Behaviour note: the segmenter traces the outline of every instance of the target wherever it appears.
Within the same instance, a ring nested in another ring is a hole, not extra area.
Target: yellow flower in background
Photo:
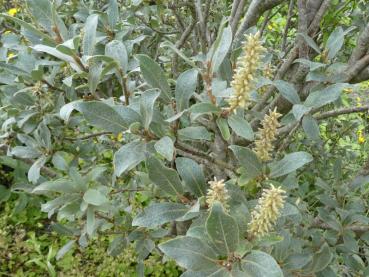
[[[11,32],[12,31],[8,30],[3,33],[5,34],[10,34]]]
[[[363,136],[363,132],[364,131],[360,130],[358,132],[357,130],[358,139],[358,143],[361,144],[365,143],[366,139],[364,135]]]
[[[15,16],[19,10],[16,8],[12,8],[10,9],[9,9],[7,13],[9,14],[7,15],[14,16]]]
[[[123,133],[119,133],[116,137],[116,139],[118,142],[122,142],[123,140]]]
[[[358,107],[362,106],[361,99],[361,97],[356,97],[357,105]]]
[[[343,90],[345,93],[349,94],[353,92],[353,89],[351,88],[347,88]]]
[[[16,55],[13,53],[8,53],[7,55],[8,59],[10,59],[14,57]]]

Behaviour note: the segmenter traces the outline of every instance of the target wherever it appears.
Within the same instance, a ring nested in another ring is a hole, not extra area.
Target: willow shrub
[[[342,143],[340,133],[356,137],[355,130],[362,122],[367,106],[355,107],[355,101],[342,92],[358,91],[357,83],[365,81],[366,50],[369,28],[364,26],[365,6],[355,1],[346,4],[326,1],[265,1],[253,1],[249,7],[242,1],[207,1],[118,1],[114,0],[97,2],[23,0],[12,11],[1,15],[2,32],[0,53],[1,133],[2,164],[14,169],[13,186],[0,186],[2,202],[12,193],[40,199],[42,212],[47,213],[54,231],[71,239],[57,254],[57,260],[76,247],[86,247],[96,236],[109,236],[113,238],[107,251],[109,255],[119,255],[126,246],[134,244],[137,254],[137,274],[143,274],[143,261],[153,252],[174,260],[183,268],[183,276],[369,276],[368,256],[368,172],[360,168],[364,158],[365,140],[362,129],[360,143]],[[268,23],[274,12],[287,25],[277,36]],[[346,16],[354,27],[342,26],[338,14]]]

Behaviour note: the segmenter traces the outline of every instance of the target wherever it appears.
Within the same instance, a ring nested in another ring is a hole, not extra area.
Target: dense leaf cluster
[[[40,201],[40,209],[46,213],[54,231],[71,239],[54,255],[58,260],[78,246],[85,249],[96,237],[109,236],[111,240],[107,253],[116,257],[127,247],[135,246],[138,276],[144,275],[144,262],[152,253],[174,260],[185,272],[180,276],[369,276],[369,223],[367,143],[365,137],[368,106],[362,94],[367,93],[369,29],[367,7],[363,1],[265,1],[221,1],[88,1],[28,0],[1,15],[0,80],[1,168],[13,169],[12,179],[0,185],[0,203],[8,200],[12,194]],[[245,103],[230,105],[229,99],[235,96],[235,83]],[[244,47],[244,34],[254,34],[251,40],[260,48]],[[268,226],[262,234],[250,233],[250,227],[256,224]],[[267,198],[269,187],[277,188],[273,195],[279,199]],[[233,72],[252,66],[245,76]],[[267,147],[265,156],[260,157],[260,145]]]

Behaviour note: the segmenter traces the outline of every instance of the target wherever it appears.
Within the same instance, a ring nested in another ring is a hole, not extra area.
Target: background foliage
[[[194,276],[369,276],[369,204],[368,126],[369,34],[367,1],[306,0],[226,1],[115,1],[75,1],[21,0],[1,2],[0,92],[1,110],[0,203],[2,211],[0,226],[0,274],[22,276],[59,275]],[[234,72],[240,65],[235,61],[243,55],[244,34],[260,34],[265,51],[257,71],[253,73],[254,86],[249,95],[249,106],[230,112],[228,100],[235,92],[232,82]],[[248,229],[257,200],[270,184],[281,187],[286,193],[285,204],[273,229],[266,236],[251,238]],[[271,161],[262,162],[253,150],[256,141],[260,140],[260,121],[274,108],[282,114]],[[209,182],[225,179],[224,202],[210,201]]]

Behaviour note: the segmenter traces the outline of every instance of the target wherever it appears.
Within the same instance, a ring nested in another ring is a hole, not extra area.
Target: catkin
[[[237,68],[232,81],[231,85],[233,89],[233,94],[228,101],[231,111],[233,111],[238,107],[242,108],[246,108],[248,105],[250,94],[254,87],[254,80],[258,67],[261,57],[261,55],[264,50],[259,37],[259,32],[254,35],[248,35],[243,48],[244,54],[238,58],[237,63]]]
[[[278,113],[276,109],[273,111],[269,111],[269,115],[266,114],[262,122],[262,126],[259,130],[258,138],[255,143],[254,151],[261,161],[268,161],[272,158],[270,153],[273,151],[273,143],[276,138],[277,130],[280,126],[278,120],[282,115]]]
[[[279,187],[275,188],[272,184],[270,189],[264,189],[261,197],[258,201],[258,203],[251,215],[252,218],[250,224],[249,222],[248,234],[250,238],[259,238],[269,233],[277,220],[284,205],[285,191]]]
[[[215,178],[214,177],[214,181],[209,181],[210,188],[207,193],[206,199],[206,203],[207,203],[210,209],[212,205],[213,205],[215,201],[219,201],[223,206],[225,210],[228,210],[228,204],[229,196],[228,191],[225,187],[225,185],[224,180],[219,180],[219,181]]]

